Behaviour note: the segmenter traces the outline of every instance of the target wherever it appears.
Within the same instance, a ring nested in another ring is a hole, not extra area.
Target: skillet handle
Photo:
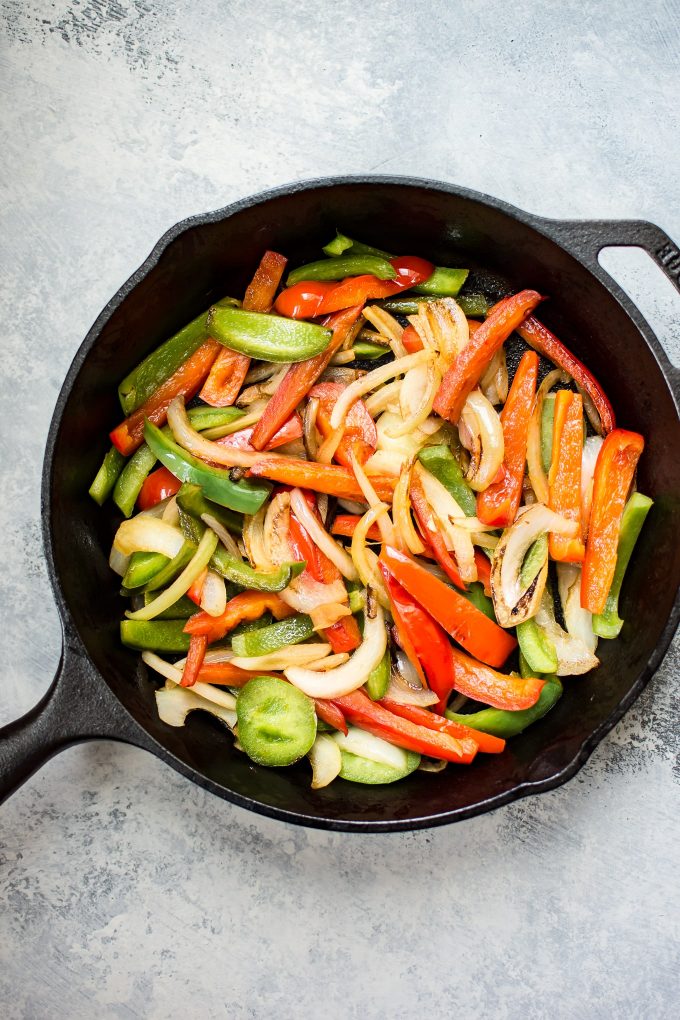
[[[93,739],[111,739],[123,741],[151,750],[153,742],[127,712],[86,660],[65,635],[60,662],[53,682],[41,701],[22,717],[0,728],[0,804],[13,793],[56,753],[76,743]]]

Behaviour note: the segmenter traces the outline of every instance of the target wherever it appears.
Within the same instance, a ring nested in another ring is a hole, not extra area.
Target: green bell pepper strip
[[[515,626],[521,653],[533,677],[539,674],[554,674],[558,667],[558,657],[554,643],[537,623],[535,619],[531,618]],[[539,536],[529,549],[525,557],[520,573],[520,582],[522,586],[528,585],[542,568],[548,549],[548,536],[544,534]]]
[[[365,688],[368,695],[372,701],[380,701],[385,695],[389,686],[390,678],[391,662],[389,646],[383,657],[376,667],[371,671],[365,684]]]
[[[467,589],[460,589],[456,588],[457,593],[461,595],[487,616],[492,622],[497,622],[492,599],[485,594],[483,586],[480,582],[473,582],[468,585]]]
[[[447,710],[445,714],[448,719],[501,738],[508,739],[519,734],[530,725],[544,716],[550,711],[561,697],[563,690],[560,680],[556,677],[552,677],[544,684],[537,701],[531,708],[515,711],[488,708],[472,714],[460,714]]]
[[[246,480],[233,483],[227,470],[212,467],[185,451],[147,419],[144,428],[144,434],[146,442],[157,458],[169,470],[182,482],[199,485],[207,498],[229,509],[251,515],[256,513],[269,494],[271,486]]]
[[[624,622],[618,614],[618,605],[622,584],[632,553],[653,501],[640,493],[634,492],[628,500],[622,516],[619,535],[616,565],[612,582],[603,614],[594,615],[592,621],[594,633],[602,638],[611,639],[619,635]]]
[[[254,569],[246,563],[231,556],[223,545],[219,544],[212,556],[210,566],[225,579],[244,590],[275,592],[283,590],[292,580],[303,572],[306,566],[305,560],[282,564],[276,569],[269,572],[261,572]],[[180,508],[180,525],[185,536],[189,541],[198,542],[206,529],[205,523]]]
[[[465,269],[453,269],[441,267],[435,267],[433,274],[422,284],[414,288],[413,292],[441,296],[456,296],[468,276],[469,270]],[[343,234],[337,233],[336,238],[323,248],[324,253],[334,258],[369,257],[387,259],[394,258],[390,254],[352,239]],[[306,279],[305,276],[298,279]]]
[[[126,417],[143,404],[198,348],[208,336],[207,323],[208,309],[155,349],[123,379],[118,388],[120,404]],[[224,298],[217,305],[239,305],[238,300],[231,298]]]
[[[127,519],[132,515],[138,495],[146,478],[155,465],[157,458],[147,444],[142,444],[129,459],[118,478],[113,491],[113,500]]]
[[[204,514],[212,516],[229,531],[241,537],[243,529],[243,516],[205,498],[200,486],[187,483],[183,483],[176,496],[179,507],[194,518],[200,518]]]
[[[89,494],[101,507],[112,492],[119,476],[123,470],[127,459],[112,445],[104,459],[89,489]]]
[[[169,558],[161,553],[139,551],[133,553],[130,557],[127,569],[122,581],[123,588],[131,590],[144,586],[149,582],[164,568],[171,562]]]
[[[155,592],[169,584],[182,572],[191,560],[196,551],[198,542],[189,541],[185,541],[179,552],[160,569],[144,586],[144,592]]]
[[[253,631],[242,633],[232,637],[232,650],[236,656],[249,657],[261,656],[304,641],[313,635],[314,629],[310,616],[304,614],[298,614]]]
[[[187,415],[193,428],[200,432],[209,429],[216,428],[232,424],[242,417],[245,412],[235,407],[214,407],[206,405],[201,405],[188,410]]]
[[[266,676],[258,676],[249,681],[238,693],[236,705],[239,742],[247,755],[258,764],[266,766],[288,766],[305,755],[311,748],[316,737],[317,727],[314,702],[295,687],[282,679]]]
[[[352,613],[354,614],[365,611],[366,606],[366,598],[365,591],[362,587],[352,588],[351,589],[348,584],[348,593],[349,607]]]
[[[415,293],[439,296],[457,296],[469,273],[469,269],[457,269],[441,267],[435,267],[434,271],[428,279],[412,289]]]
[[[438,300],[438,296],[426,295],[419,297],[412,295],[390,297],[382,301],[381,306],[387,311],[393,314],[405,315],[417,314],[420,303]],[[492,305],[482,293],[471,293],[456,296],[456,301],[466,316],[473,318],[484,318]]]
[[[183,632],[185,622],[184,618],[175,620],[157,620],[151,621],[125,620],[120,623],[120,635],[122,643],[131,649],[153,651],[159,653],[178,653],[187,652],[189,648],[190,635]]]
[[[197,605],[187,596],[183,596],[171,606],[155,617],[158,620],[185,620],[197,613],[198,609]],[[144,605],[148,605],[156,596],[151,592],[145,592],[143,596]]]
[[[126,611],[126,615],[129,619],[150,620],[174,604],[181,596],[185,594],[208,565],[218,542],[218,537],[214,532],[206,530],[190,561],[169,587],[159,593],[156,599],[134,611]]]
[[[548,393],[543,402],[541,413],[540,431],[541,449],[541,459],[543,468],[546,473],[550,470],[552,459],[552,450],[554,419],[555,397],[555,393]]]
[[[316,324],[269,314],[246,311],[234,308],[220,308],[216,306],[211,309],[208,319],[209,334],[230,349],[250,357],[266,361],[286,363],[304,361],[321,353],[328,347],[332,334],[330,330]]]
[[[352,254],[345,256],[334,257],[304,265],[292,271],[288,276],[286,286],[290,287],[301,281],[333,281],[366,274],[374,276],[382,280],[388,280],[396,278],[396,271],[386,258],[371,254]]]
[[[374,247],[352,239],[338,231],[334,239],[322,249],[325,254],[331,257],[335,257],[340,256],[351,250],[352,254],[361,255],[369,255],[389,259],[393,257],[384,251]]]
[[[392,354],[390,347],[378,344],[368,341],[356,341],[353,345],[352,349],[357,360],[373,360]]]
[[[476,515],[476,501],[475,494],[464,479],[462,469],[457,459],[452,453],[448,446],[442,444],[434,446],[428,446],[421,450],[418,456],[420,462],[449,492],[467,516],[471,517]]]

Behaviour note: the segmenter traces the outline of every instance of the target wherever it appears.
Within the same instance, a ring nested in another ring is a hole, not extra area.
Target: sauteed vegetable
[[[260,765],[282,767],[308,758],[315,790],[339,778],[369,784],[393,783],[417,769],[433,771],[504,751],[506,742],[547,714],[563,695],[563,680],[598,668],[598,639],[615,639],[625,625],[619,614],[619,598],[633,550],[652,502],[634,488],[643,437],[616,426],[613,409],[596,378],[535,315],[543,296],[530,289],[498,298],[484,291],[484,277],[460,268],[437,267],[418,255],[396,256],[339,234],[322,249],[326,257],[287,273],[285,256],[266,251],[242,300],[228,296],[216,302],[142,361],[118,386],[123,417],[89,493],[101,505],[111,497],[122,515],[109,559],[131,604],[121,624],[121,638],[164,683],[154,692],[161,720],[180,727],[194,709],[213,714],[233,732],[234,746]],[[579,698],[577,679],[563,696]]]

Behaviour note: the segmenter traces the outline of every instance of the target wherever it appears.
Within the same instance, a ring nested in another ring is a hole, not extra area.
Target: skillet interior
[[[348,182],[292,190],[222,215],[203,217],[174,238],[152,267],[135,275],[125,296],[105,321],[99,320],[86,341],[92,345],[65,395],[45,493],[56,580],[88,655],[116,696],[158,744],[156,752],[214,791],[259,810],[329,827],[404,827],[473,814],[521,793],[553,785],[572,774],[643,684],[668,620],[680,579],[680,457],[680,425],[662,371],[633,321],[603,284],[556,243],[508,210],[468,194],[403,183]],[[171,729],[157,720],[152,685],[136,657],[119,644],[118,627],[125,605],[106,560],[118,519],[110,503],[101,511],[86,494],[107,445],[106,434],[120,419],[116,383],[149,351],[224,293],[241,295],[265,247],[285,252],[292,265],[314,258],[337,227],[388,250],[417,253],[445,264],[481,265],[505,277],[514,290],[532,286],[550,297],[540,315],[604,383],[622,426],[641,431],[647,440],[638,487],[656,500],[625,584],[622,612],[627,622],[618,642],[600,642],[602,665],[594,674],[567,681],[566,696],[547,718],[510,743],[504,756],[484,756],[464,771],[451,766],[441,774],[418,774],[392,786],[371,788],[338,781],[323,791],[311,792],[307,766],[275,771],[257,767],[231,748],[231,739],[212,719],[196,713],[184,729]]]

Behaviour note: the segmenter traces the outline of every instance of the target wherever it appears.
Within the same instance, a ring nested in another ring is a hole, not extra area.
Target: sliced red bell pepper
[[[316,713],[318,717],[330,725],[347,735],[348,729],[345,718],[340,708],[331,701],[323,699],[314,699]]]
[[[404,347],[408,353],[415,353],[423,349],[423,341],[414,326],[410,325],[405,328],[401,339]]]
[[[602,434],[606,434],[616,427],[614,411],[600,384],[582,362],[578,360],[550,330],[533,316],[529,316],[517,329],[521,337],[534,349],[569,374],[591,399],[599,415],[602,428]]]
[[[333,653],[351,652],[358,648],[362,642],[361,634],[356,619],[352,616],[347,616],[342,618],[331,627],[325,628],[323,632],[324,636],[331,645]]]
[[[492,666],[501,666],[516,646],[516,641],[512,636],[487,617],[463,596],[431,574],[407,555],[389,546],[383,546],[381,558],[392,575],[409,593],[444,629],[451,636],[473,655]]]
[[[206,377],[222,346],[216,340],[208,339],[156,390],[148,400],[110,433],[110,438],[114,446],[127,457],[141,445],[144,438],[144,425],[146,418],[159,427],[166,422],[168,406],[176,396],[183,396],[187,400],[194,396]]]
[[[181,686],[190,687],[196,683],[207,650],[208,640],[206,636],[193,634],[190,639],[189,648],[185,664],[182,673]]]
[[[457,763],[470,763],[474,758],[479,746],[476,739],[466,738],[460,739],[445,733],[433,731],[394,714],[376,702],[372,702],[360,689],[340,698],[334,698],[333,702],[340,708],[345,718],[371,733],[405,749],[436,758]]]
[[[187,597],[191,599],[196,605],[200,605],[203,589],[208,571],[207,566],[198,576],[187,591]]]
[[[267,456],[266,453],[261,461],[257,461],[249,468],[249,475],[268,479],[295,487],[300,487],[350,500],[361,501],[365,498],[351,470],[340,466],[320,464],[274,454]],[[393,476],[381,475],[370,475],[370,480],[380,499],[391,502],[397,479]]]
[[[213,364],[209,374],[199,394],[200,398],[211,406],[224,407],[233,405],[239,393],[249,369],[251,359],[247,356],[235,351],[223,347]]]
[[[621,519],[639,458],[644,448],[644,439],[640,434],[616,428],[606,436],[598,456],[594,473],[592,502],[585,556],[582,569],[581,590],[581,606],[594,614],[600,614],[604,612],[616,565]]]
[[[455,673],[454,689],[459,693],[495,708],[516,711],[532,707],[537,702],[545,681],[532,677],[527,678],[503,674],[479,662],[457,649],[454,649]]]
[[[475,550],[475,561],[477,568],[478,580],[483,586],[484,593],[489,597],[492,596],[490,579],[491,575],[491,564],[489,559],[484,553],[479,550]]]
[[[246,289],[243,304],[243,309],[264,313],[269,311],[273,304],[275,295],[287,263],[287,258],[282,255],[268,249],[262,257],[251,282]]]
[[[446,547],[445,541],[439,529],[433,512],[427,500],[423,486],[417,471],[413,471],[411,476],[410,493],[411,502],[423,539],[432,551],[435,558],[451,581],[460,588],[466,587],[461,577],[456,563]]]
[[[331,528],[331,534],[346,537],[352,537],[361,519],[360,515],[346,514],[336,515]],[[370,541],[381,541],[381,533],[378,525],[375,523],[368,528],[367,537]]]
[[[303,430],[302,421],[296,411],[282,426],[268,442],[265,449],[271,450],[300,438]],[[217,440],[217,443],[224,446],[256,452],[251,442],[253,431],[253,427],[243,429]]]
[[[292,511],[289,515],[289,542],[296,561],[306,561],[306,570],[315,581],[325,584],[330,584],[336,581],[341,575],[336,565],[321,551]],[[317,519],[321,523],[317,510],[316,499],[313,493],[303,493]]]
[[[501,738],[475,730],[463,724],[449,720],[443,716],[424,708],[413,705],[406,705],[388,698],[383,698],[379,703],[394,714],[400,716],[426,728],[439,731],[458,739],[465,738],[474,740],[478,745],[480,751],[494,754],[501,753],[505,748],[505,740]]]
[[[527,351],[522,357],[515,373],[504,407],[500,414],[504,440],[503,474],[499,480],[495,480],[477,496],[477,516],[485,524],[503,528],[513,523],[520,505],[526,465],[526,455],[529,427],[535,397],[539,363],[538,357],[534,351]]]
[[[160,467],[148,475],[143,484],[138,497],[137,504],[140,510],[147,510],[155,506],[163,500],[176,494],[182,484],[166,467]]]
[[[319,314],[319,309],[324,298],[336,288],[337,282],[319,281],[301,281],[283,290],[276,299],[275,309],[278,314],[290,318],[300,319],[313,318]]]
[[[419,664],[425,672],[429,688],[439,697],[438,710],[444,711],[454,683],[454,668],[453,651],[449,638],[443,629],[398,582],[390,573],[385,564],[381,563],[381,571],[386,583],[393,617],[399,630],[408,636]]]
[[[334,454],[335,459],[344,466],[351,467],[351,454],[354,453],[362,466],[376,450],[377,442],[377,429],[362,399],[354,403],[346,417],[343,437]],[[324,439],[332,433],[330,421],[333,409],[342,393],[346,388],[344,384],[330,382],[316,385],[309,391],[309,397],[319,400],[316,423]]]
[[[442,417],[456,423],[459,419],[467,397],[479,381],[494,355],[513,332],[542,299],[536,291],[524,290],[501,301],[492,308],[483,324],[471,335],[468,343],[458,355],[452,365],[445,374],[434,402],[434,410]]]
[[[548,477],[550,508],[567,519],[579,522],[583,531],[581,519],[581,468],[583,448],[583,420],[581,395],[567,390],[559,390],[555,395],[551,468]],[[549,539],[549,552],[552,559],[567,562],[581,562],[585,556],[585,547],[580,536],[572,538],[550,532]]]
[[[278,620],[291,615],[295,612],[274,593],[244,592],[236,596],[228,602],[224,612],[220,617],[214,617],[205,612],[198,613],[187,620],[184,629],[184,633],[205,635],[211,643],[222,638],[241,622],[259,619],[268,610]]]
[[[327,314],[353,305],[371,300],[386,298],[423,282],[431,276],[434,269],[433,264],[417,257],[407,256],[390,260],[392,266],[397,272],[397,278],[393,280],[381,280],[371,275],[351,277],[336,285],[332,291],[325,295],[316,314]]]
[[[263,450],[274,435],[291,415],[327,367],[332,357],[342,345],[359,318],[363,305],[359,304],[327,319],[323,324],[332,330],[332,337],[328,348],[319,355],[291,366],[275,393],[270,399],[251,437],[252,445],[258,450]]]
[[[201,666],[197,676],[197,681],[218,685],[238,687],[245,685],[253,677],[262,675],[280,677],[280,673],[275,671],[242,669],[229,662],[204,662]]]

